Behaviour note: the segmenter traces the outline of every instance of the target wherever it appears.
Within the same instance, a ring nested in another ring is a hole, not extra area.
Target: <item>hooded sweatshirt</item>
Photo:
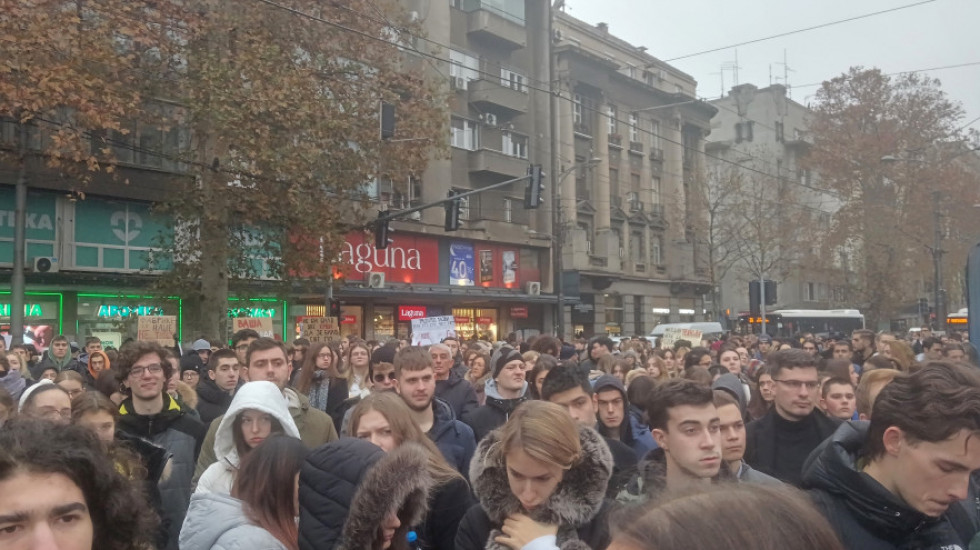
[[[286,550],[286,546],[264,529],[251,523],[244,513],[242,501],[226,495],[210,493],[193,495],[189,510],[180,533],[179,546],[181,550],[247,549],[252,550]]]
[[[652,450],[658,447],[652,436],[650,428],[641,421],[639,417],[630,413],[630,405],[624,384],[616,377],[608,374],[598,378],[594,385],[594,393],[611,389],[615,389],[622,395],[624,411],[623,419],[619,431],[619,440],[630,447],[635,453],[638,460],[643,458]],[[601,421],[597,415],[597,423]]]
[[[52,367],[56,369],[59,373],[67,369],[77,370],[77,361],[73,359],[70,350],[66,353],[65,357],[59,360],[53,354],[53,345],[44,352],[43,359],[31,369],[31,373],[34,379],[39,379],[46,368]]]
[[[222,418],[216,433],[214,448],[218,461],[208,467],[198,482],[195,494],[213,492],[229,495],[241,460],[235,444],[233,432],[235,421],[239,414],[247,410],[258,411],[269,415],[281,425],[285,435],[299,439],[300,435],[287,406],[287,402],[276,385],[267,381],[255,381],[243,385],[236,394],[227,412]]]

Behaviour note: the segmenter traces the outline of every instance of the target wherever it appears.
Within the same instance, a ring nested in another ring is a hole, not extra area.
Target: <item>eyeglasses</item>
[[[804,346],[802,349],[805,351],[816,351],[817,348],[812,346]]]
[[[819,381],[810,381],[788,380],[778,380],[774,379],[773,381],[783,384],[788,387],[794,390],[798,390],[805,386],[809,390],[815,390],[819,387],[820,383]]]
[[[321,353],[317,355],[318,360],[319,359],[333,359],[333,355],[330,353]]]
[[[145,372],[149,372],[150,374],[157,375],[162,373],[163,369],[162,365],[158,364],[153,364],[143,367],[134,367],[130,370],[129,375],[130,378],[139,378],[143,376]]]
[[[39,417],[46,420],[55,421],[62,419],[67,420],[71,418],[71,409],[69,408],[60,410],[46,407],[38,409]]]
[[[394,372],[390,372],[386,374],[382,373],[375,374],[373,378],[374,382],[379,383],[383,383],[387,376],[387,379],[392,381],[396,380],[396,376]]]

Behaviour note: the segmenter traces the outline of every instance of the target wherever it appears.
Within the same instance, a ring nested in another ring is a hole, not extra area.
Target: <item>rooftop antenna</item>
[[[783,69],[783,74],[782,81],[783,85],[787,88],[787,93],[788,97],[792,98],[792,88],[789,82],[789,72],[797,72],[789,66],[788,61],[787,51],[788,50],[784,49],[783,61],[781,63],[777,61],[776,65],[782,65]],[[777,83],[779,80],[779,76],[776,79]]]

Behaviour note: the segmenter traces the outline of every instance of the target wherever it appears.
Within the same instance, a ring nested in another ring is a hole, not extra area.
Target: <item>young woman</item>
[[[56,376],[55,383],[62,388],[68,393],[71,400],[85,392],[85,385],[83,376],[77,372],[70,370],[65,370]]]
[[[480,406],[484,405],[486,400],[485,389],[485,383],[489,376],[489,372],[487,366],[489,362],[489,358],[486,354],[480,353],[474,353],[468,363],[469,369],[463,378],[472,385],[476,394]]]
[[[230,494],[242,460],[267,438],[274,434],[282,434],[299,439],[300,435],[281,392],[274,383],[266,381],[254,381],[243,385],[237,392],[217,429],[214,448],[218,461],[208,467],[199,480],[195,493],[215,492],[226,495]]]
[[[663,360],[666,371],[669,378],[675,378],[677,375],[677,369],[674,351],[670,349],[656,349],[654,353]]]
[[[298,438],[274,435],[252,450],[244,459],[230,495],[213,493],[194,493],[180,535],[180,550],[211,550],[215,548],[250,548],[267,550],[295,550],[299,548],[296,518],[299,514],[298,489],[299,471],[309,451]],[[250,382],[245,387],[259,382]]]
[[[559,364],[557,359],[553,356],[547,354],[543,354],[538,358],[533,369],[529,372],[527,377],[528,385],[528,394],[530,398],[536,400],[541,399],[541,388],[547,375],[550,370]]]
[[[653,353],[646,358],[645,365],[646,371],[649,376],[659,383],[664,382],[669,379],[669,375],[665,360],[660,355]]]
[[[451,548],[462,516],[473,503],[468,485],[462,476],[448,463],[434,443],[411,419],[411,412],[402,398],[391,392],[379,392],[366,397],[351,412],[351,435],[369,441],[388,453],[408,442],[419,444],[427,451],[426,469],[433,482],[430,495],[431,511],[418,530],[421,549],[434,549]]]
[[[348,397],[348,380],[341,375],[341,358],[339,346],[331,343],[319,342],[312,345],[307,352],[299,378],[295,387],[296,391],[309,397],[311,406],[325,412],[337,421],[338,411]]]
[[[686,491],[676,493],[654,504],[625,509],[623,516],[614,521],[615,531],[609,550],[712,548],[750,548],[756,550],[781,550],[787,548],[798,550],[844,550],[831,525],[813,506],[803,493],[783,485],[741,484],[697,485]]]
[[[371,382],[369,376],[370,358],[371,352],[367,344],[362,341],[352,341],[347,352],[346,361],[347,368],[346,375],[348,383],[348,398],[363,397],[369,394]]]
[[[773,380],[770,369],[765,366],[757,368],[755,375],[754,383],[751,387],[751,398],[749,402],[748,410],[750,419],[754,420],[762,417],[766,415],[773,404],[775,383]]]
[[[11,364],[11,358],[19,362],[21,357],[13,353],[6,356],[0,353],[0,387],[6,390],[13,399],[19,399],[27,385],[22,376],[22,369],[14,369]]]
[[[531,370],[533,368],[536,361],[540,355],[540,353],[536,351],[530,350],[522,353],[522,359],[523,357],[525,367],[524,370],[527,371]]]
[[[544,401],[528,401],[516,410],[505,425],[487,435],[479,444],[470,469],[471,479],[479,504],[468,511],[460,524],[454,548],[458,550],[522,550],[534,541],[534,549],[584,548],[603,550],[610,544],[604,497],[612,470],[613,461],[609,448],[594,430],[576,425],[564,407]]]

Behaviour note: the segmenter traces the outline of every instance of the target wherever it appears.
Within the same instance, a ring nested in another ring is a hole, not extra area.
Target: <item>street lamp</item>
[[[933,297],[936,321],[935,328],[939,329],[945,321],[945,300],[941,289],[942,281],[942,256],[945,252],[942,248],[943,235],[942,230],[940,204],[941,192],[937,190],[932,192],[934,221],[934,241],[933,246],[929,247],[933,261],[934,274]],[[925,160],[890,155],[886,155],[880,158],[881,164],[892,164],[900,162],[907,162],[923,164],[928,164]]]
[[[601,162],[600,158],[594,157],[587,160],[577,162],[559,173],[555,181],[553,193],[552,221],[553,247],[553,264],[555,268],[556,308],[556,336],[564,338],[564,283],[563,274],[564,270],[562,249],[564,241],[564,219],[562,207],[562,184],[565,178],[584,166],[593,166]]]

